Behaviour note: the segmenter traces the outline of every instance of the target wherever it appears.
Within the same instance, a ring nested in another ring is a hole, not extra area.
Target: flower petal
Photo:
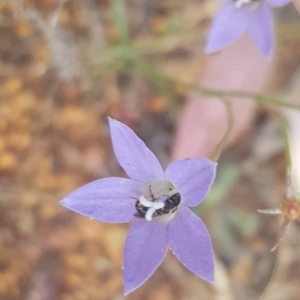
[[[231,1],[224,5],[217,13],[213,21],[209,34],[206,46],[205,53],[212,53],[222,49],[229,45],[241,36],[246,31],[248,24],[250,12],[249,10],[236,8],[233,1]]]
[[[136,213],[135,205],[136,199],[133,198],[139,198],[140,192],[140,183],[129,179],[121,178],[115,178],[111,177],[94,181],[76,190],[70,194],[60,202],[61,204],[69,209],[81,214],[101,221],[113,223],[121,223],[128,222],[134,218],[133,214]]]
[[[154,220],[150,222],[143,220],[136,220],[130,229],[126,240],[125,247],[124,277],[124,293],[126,295],[137,288],[147,280],[155,271],[162,261],[166,253],[168,247],[167,236],[167,224]]]
[[[169,245],[173,252],[185,267],[198,276],[210,282],[214,282],[214,261],[213,250],[210,236],[205,225],[200,218],[199,218],[186,207],[182,207],[173,220],[169,223]]]
[[[112,142],[115,154],[119,163],[127,173],[129,177],[140,182],[147,182],[165,178],[163,170],[159,162],[156,157],[145,144],[142,140],[138,138],[136,134],[128,127],[122,123],[115,120],[109,118],[109,122]]]
[[[188,159],[177,161],[170,164],[166,170],[166,176],[172,183],[180,193],[185,205],[190,206],[196,206],[202,202],[205,198],[208,193],[211,186],[214,180],[216,172],[216,168],[217,164],[213,162],[206,158],[188,158]]]
[[[267,59],[271,59],[271,54],[274,42],[274,29],[273,18],[270,9],[266,5],[262,5],[256,12],[252,14],[251,19],[248,30],[251,37],[256,45],[262,53]]]
[[[272,208],[270,209],[262,209],[260,210],[261,209],[256,210],[260,213],[265,214],[270,214],[275,215],[282,214],[282,213],[281,209],[276,208]]]
[[[266,0],[266,4],[272,7],[279,7],[284,6],[291,2],[291,0]]]

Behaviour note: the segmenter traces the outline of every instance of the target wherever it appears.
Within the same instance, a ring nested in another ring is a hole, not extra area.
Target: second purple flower
[[[274,29],[273,18],[269,7],[276,7],[283,6],[292,1],[290,0],[226,0],[224,5],[217,13],[213,21],[209,34],[206,46],[206,53],[212,53],[220,50],[231,44],[245,33],[248,32],[248,33],[255,44],[260,51],[267,59],[271,58],[274,41]]]

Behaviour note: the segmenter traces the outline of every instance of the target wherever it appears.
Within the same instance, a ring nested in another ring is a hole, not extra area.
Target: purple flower
[[[284,6],[292,0],[226,0],[224,5],[217,13],[213,21],[208,38],[206,46],[206,53],[212,53],[222,49],[229,45],[241,36],[247,31],[255,44],[264,56],[268,59],[270,59],[274,41],[274,27],[273,20],[269,6],[274,7]]]
[[[126,240],[125,249],[124,276],[125,295],[137,288],[149,278],[161,263],[169,247],[186,268],[198,276],[210,282],[214,282],[214,266],[212,245],[209,234],[204,224],[187,206],[196,206],[204,200],[214,180],[217,164],[205,158],[192,158],[171,163],[164,172],[157,158],[135,134],[130,128],[115,120],[109,119],[113,148],[118,161],[131,179],[112,177],[94,181],[78,189],[66,197],[61,203],[66,207],[76,212],[104,222],[119,223],[133,221]]]

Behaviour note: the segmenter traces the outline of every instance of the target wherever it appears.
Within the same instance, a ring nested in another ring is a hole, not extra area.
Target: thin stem
[[[275,112],[273,112],[273,118],[281,132],[283,137],[284,144],[285,158],[286,162],[286,166],[289,171],[291,171],[292,165],[292,161],[290,147],[289,133],[287,123],[284,117],[281,115]]]
[[[230,97],[235,97],[244,99],[248,99],[250,98],[254,100],[259,106],[263,107],[267,105],[271,105],[278,106],[295,109],[300,111],[300,105],[285,102],[280,99],[262,94],[253,93],[237,91],[219,91],[207,89],[197,88],[196,91],[197,91],[201,94],[210,97],[217,97],[221,98]]]
[[[119,39],[122,44],[128,44],[129,42],[129,37],[128,22],[126,8],[124,1],[125,0],[110,0],[111,8],[112,8],[112,12],[115,24],[117,27],[119,31]]]
[[[163,85],[167,86],[167,85],[171,86],[182,87],[183,89],[195,92],[196,94],[208,97],[214,97],[218,98],[222,101],[226,101],[226,98],[239,98],[240,100],[252,98],[259,106],[264,107],[268,105],[271,105],[283,107],[295,109],[300,111],[300,105],[289,103],[275,97],[268,96],[263,94],[253,93],[237,91],[220,91],[202,88],[194,84],[186,83],[179,81],[161,73],[157,71],[152,67],[148,64],[141,61],[135,61],[136,65],[130,72],[134,71],[142,73],[146,76],[151,78],[155,78],[155,81],[161,81]]]
[[[290,147],[289,134],[288,129],[285,122],[285,125],[283,129],[284,145],[285,152],[286,164],[288,169],[291,170],[292,165],[292,161]]]
[[[227,128],[225,133],[224,134],[224,135],[216,147],[211,157],[212,160],[214,161],[218,161],[223,149],[227,142],[230,136],[231,130],[232,132],[233,123],[233,119],[232,106],[230,101],[225,99],[224,98],[224,102],[223,102],[227,110]]]
[[[259,297],[258,300],[266,300],[270,299],[270,297],[269,293],[278,283],[277,279],[282,269],[283,246],[278,249],[278,254],[277,254],[274,268],[270,278],[265,288],[262,293]]]
[[[298,202],[300,202],[300,196],[298,191],[293,187],[292,180],[292,166],[293,162],[292,159],[290,146],[289,129],[285,117],[278,113],[274,111],[270,113],[272,114],[273,119],[282,133],[283,137],[284,145],[285,157],[287,173],[287,182],[286,180],[287,189],[286,193],[290,195],[290,198],[294,199]],[[287,199],[289,198],[287,195]]]
[[[57,25],[59,19],[59,15],[66,1],[67,0],[59,0],[57,4],[56,4],[57,6],[53,14],[50,19],[50,23],[53,28],[55,28]]]

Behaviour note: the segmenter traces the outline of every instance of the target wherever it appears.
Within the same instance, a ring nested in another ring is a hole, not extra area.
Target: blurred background
[[[131,127],[157,155],[164,166],[169,163],[178,124],[182,110],[191,99],[191,88],[197,84],[204,73],[207,60],[203,50],[210,23],[219,6],[218,1],[178,0],[0,0],[0,300],[123,300],[123,247],[129,225],[112,225],[98,222],[71,212],[59,205],[59,201],[71,191],[88,182],[105,176],[126,176],[113,156],[106,116],[118,119]],[[195,212],[203,219],[211,234],[215,252],[216,266],[216,285],[211,285],[191,274],[169,253],[154,275],[141,287],[125,299],[168,299],[247,300],[257,299],[288,300],[299,299],[300,285],[300,224],[293,223],[278,252],[270,252],[279,228],[279,218],[257,214],[257,209],[280,207],[285,188],[285,163],[283,138],[272,118],[275,108],[266,101],[255,113],[252,121],[221,155],[216,182],[207,199]],[[300,62],[300,18],[292,4],[275,11],[277,34],[277,49],[268,80],[267,93],[276,97],[293,95],[292,101],[299,105],[300,76],[295,75]],[[295,135],[299,132],[299,115],[295,116],[298,125],[294,128]]]

